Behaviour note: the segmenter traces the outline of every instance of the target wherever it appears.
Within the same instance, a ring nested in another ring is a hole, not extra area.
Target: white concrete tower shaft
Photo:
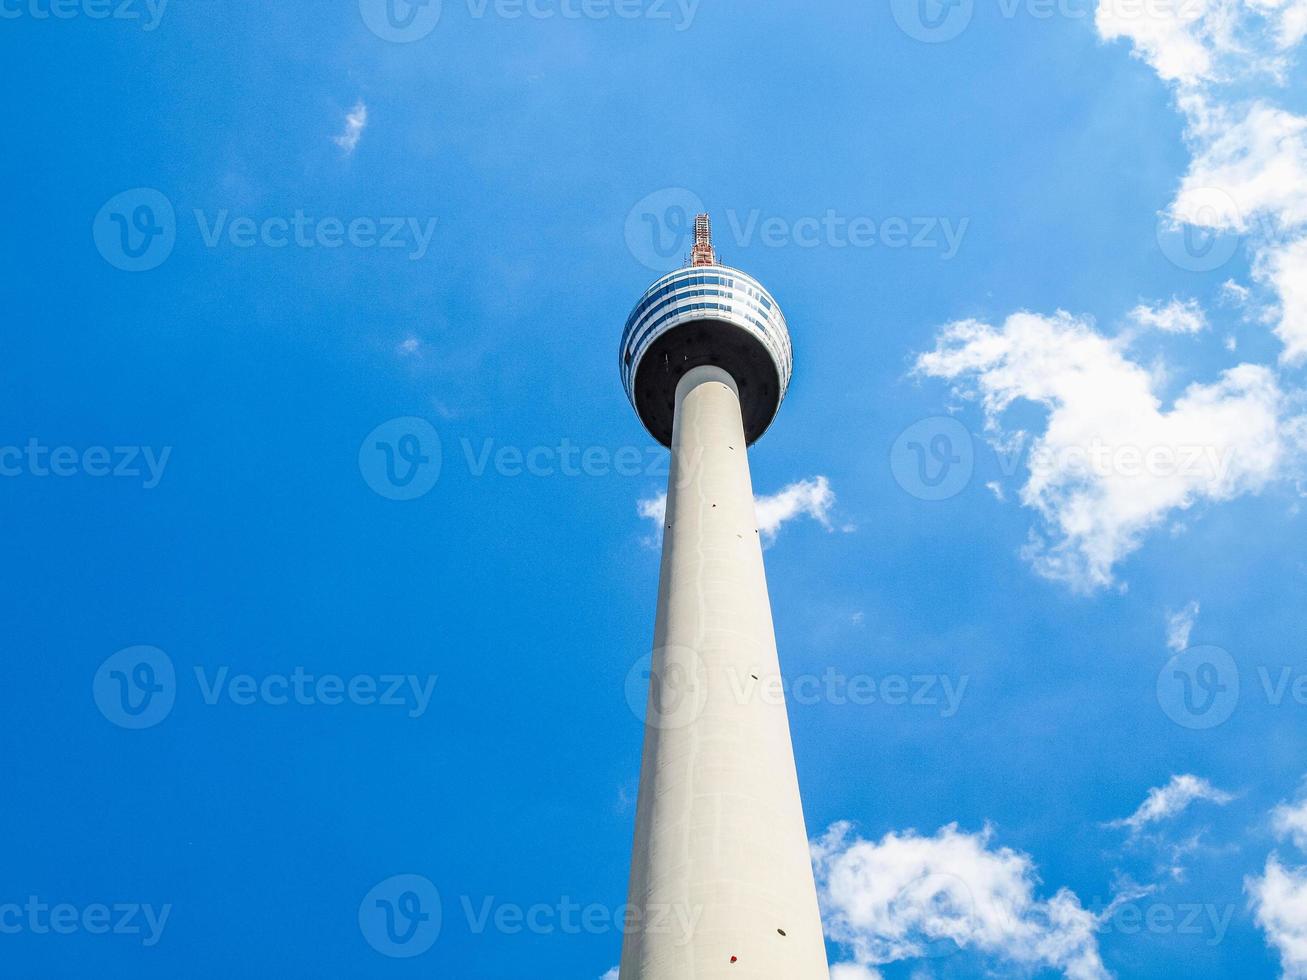
[[[620,980],[828,980],[828,969],[784,699],[749,469],[740,388],[731,374],[715,365],[689,367],[676,383],[671,428],[671,461],[650,687],[628,901],[635,914],[623,945]]]

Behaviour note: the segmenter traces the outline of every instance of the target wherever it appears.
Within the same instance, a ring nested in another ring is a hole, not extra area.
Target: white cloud
[[[1172,650],[1178,652],[1185,650],[1188,646],[1191,633],[1200,610],[1200,604],[1195,600],[1186,604],[1181,610],[1167,613],[1167,646]]]
[[[361,99],[345,117],[345,127],[342,133],[334,138],[334,142],[347,154],[351,154],[356,148],[367,125],[368,113],[366,106]]]
[[[877,843],[852,836],[850,824],[837,823],[812,848],[827,935],[850,951],[851,966],[869,970],[877,965],[920,957],[935,948],[956,946],[1028,970],[1051,968],[1074,980],[1100,980],[1109,976],[1100,959],[1095,932],[1099,920],[1083,907],[1073,892],[1063,888],[1047,899],[1036,899],[1037,870],[1028,855],[992,845],[993,829],[970,835],[950,824],[928,838],[914,832],[888,833]]]
[[[1250,8],[1261,13],[1270,20],[1274,33],[1275,42],[1280,49],[1286,50],[1295,46],[1307,35],[1307,0],[1248,0]]]
[[[654,533],[641,538],[641,543],[648,548],[656,550],[660,547],[665,522],[666,504],[667,496],[665,492],[659,492],[655,497],[641,499],[637,501],[637,511],[640,517],[654,522],[657,529]]]
[[[755,498],[755,506],[760,533],[768,540],[773,539],[784,523],[798,516],[806,515],[817,521],[825,528],[831,529],[830,512],[835,503],[835,496],[826,477],[818,476],[790,484],[774,495]]]
[[[1112,0],[1099,0],[1095,23],[1103,40],[1127,39],[1133,46],[1134,55],[1149,64],[1161,79],[1189,88],[1253,77],[1282,78],[1286,65],[1284,53],[1297,44],[1307,32],[1307,0]]]
[[[1182,98],[1189,120],[1189,138],[1196,152],[1169,212],[1178,220],[1210,229],[1253,234],[1254,278],[1278,296],[1278,308],[1269,309],[1267,316],[1284,347],[1280,359],[1288,365],[1307,361],[1307,238],[1300,233],[1307,224],[1307,119],[1259,100],[1245,107],[1216,104],[1204,93]]]
[[[1249,288],[1238,283],[1234,279],[1229,279],[1222,284],[1220,294],[1222,302],[1237,306],[1241,306],[1247,303],[1251,292]]]
[[[1292,0],[1292,2],[1274,4],[1280,11],[1278,41],[1281,48],[1286,49],[1294,47],[1307,37],[1307,0]]]
[[[1158,0],[1142,3],[1137,0],[1100,0],[1096,12],[1096,26],[1103,40],[1129,39],[1133,44],[1135,55],[1148,62],[1163,79],[1193,83],[1212,75],[1218,49],[1228,42],[1219,13],[1225,5],[1216,0],[1189,0],[1170,2]]]
[[[1283,419],[1284,399],[1273,372],[1262,366],[1242,364],[1226,371],[1212,384],[1193,383],[1166,409],[1155,392],[1156,377],[1126,356],[1129,337],[1106,338],[1088,321],[1060,311],[1049,317],[1024,312],[1011,315],[1000,328],[971,319],[950,324],[939,333],[936,349],[917,358],[916,372],[953,381],[961,396],[981,399],[989,435],[998,446],[1026,434],[1003,431],[1002,416],[1015,401],[1029,401],[1048,409],[1046,429],[1035,439],[1029,457],[1029,479],[1021,490],[1021,502],[1039,513],[1042,527],[1033,531],[1025,554],[1040,574],[1086,592],[1112,584],[1114,565],[1139,547],[1145,533],[1175,512],[1202,500],[1221,501],[1259,490],[1279,474],[1298,440],[1290,438],[1298,423]]]
[[[410,356],[419,352],[421,348],[421,341],[415,336],[408,336],[397,347],[397,352],[404,356]]]
[[[1188,870],[1184,863],[1189,856],[1198,853],[1203,847],[1203,835],[1200,830],[1178,841],[1155,841],[1163,846],[1164,858],[1161,866],[1174,881],[1183,881],[1187,879]]]
[[[1265,932],[1268,943],[1276,948],[1280,956],[1283,978],[1307,978],[1307,868],[1285,866],[1274,852],[1269,855],[1262,875],[1246,877],[1244,884],[1257,925]],[[1271,812],[1271,827],[1278,838],[1290,840],[1301,850],[1307,850],[1307,785],[1295,801],[1278,804]]]
[[[1307,792],[1304,792],[1295,803],[1281,803],[1271,812],[1272,827],[1277,836],[1282,839],[1291,839],[1300,850],[1307,851]]]
[[[830,514],[837,500],[825,475],[791,483],[773,496],[755,496],[755,507],[758,529],[766,545],[773,542],[781,527],[787,522],[797,517],[808,515],[831,531]],[[660,528],[665,525],[666,493],[662,492],[653,497],[637,501],[639,517],[656,522]]]
[[[865,965],[854,963],[839,963],[830,968],[830,980],[883,980],[883,976],[880,972]]]
[[[1281,960],[1282,976],[1291,980],[1307,977],[1307,868],[1293,868],[1282,865],[1274,853],[1268,857],[1262,876],[1245,878],[1245,886],[1256,923],[1266,934],[1268,942],[1276,948]]]
[[[1151,788],[1144,801],[1131,816],[1111,823],[1110,826],[1126,827],[1133,833],[1138,833],[1146,826],[1174,818],[1182,813],[1193,803],[1199,801],[1208,801],[1222,806],[1233,800],[1233,796],[1215,787],[1205,779],[1188,774],[1173,775],[1167,786]]]
[[[1174,220],[1203,228],[1253,234],[1249,244],[1255,259],[1256,278],[1278,296],[1278,321],[1274,330],[1285,346],[1282,359],[1292,365],[1307,359],[1307,248],[1301,232],[1307,227],[1307,118],[1279,107],[1255,90],[1257,83],[1284,84],[1292,50],[1307,37],[1307,0],[1104,0],[1100,0],[1095,22],[1104,40],[1128,39],[1136,55],[1150,64],[1162,79],[1175,85],[1178,107],[1183,111],[1192,159],[1168,213]],[[1237,90],[1222,87],[1233,80],[1242,83]]]
[[[615,966],[606,972],[599,980],[619,980],[619,968]]]
[[[1228,107],[1211,101],[1207,96],[1193,95],[1181,101],[1189,117],[1189,137],[1197,150],[1169,212],[1177,219],[1198,226],[1245,232],[1256,229],[1255,216],[1266,215],[1280,229],[1307,223],[1307,120],[1260,100],[1246,107]],[[1229,196],[1236,207],[1211,207],[1213,189]]]
[[[666,492],[659,492],[655,497],[642,499],[637,502],[637,509],[640,517],[663,523],[665,519],[667,496]]]
[[[1299,364],[1307,360],[1307,236],[1287,245],[1267,247],[1260,253],[1255,270],[1255,277],[1271,286],[1279,298],[1278,322],[1274,331],[1285,347],[1280,358],[1287,364]]]
[[[1197,333],[1207,328],[1207,319],[1197,301],[1173,299],[1164,306],[1149,306],[1145,304],[1137,305],[1128,315],[1129,319],[1142,329],[1154,329],[1169,333]]]

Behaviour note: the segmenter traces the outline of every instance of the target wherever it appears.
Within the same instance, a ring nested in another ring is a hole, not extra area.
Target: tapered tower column
[[[716,264],[709,245],[707,260],[656,283],[628,322],[626,352],[643,339],[641,355],[625,361],[634,385],[631,400],[664,407],[672,453],[649,695],[628,902],[636,912],[623,947],[620,980],[828,980],[828,970],[783,694],[746,449],[771,419],[789,381],[789,339],[778,307],[753,279]],[[723,301],[710,314],[703,307],[706,289],[720,294]],[[660,413],[642,414],[655,436]],[[695,253],[698,260],[706,237],[706,218]],[[677,319],[677,302],[685,304],[687,319]],[[649,363],[649,349],[665,355]]]

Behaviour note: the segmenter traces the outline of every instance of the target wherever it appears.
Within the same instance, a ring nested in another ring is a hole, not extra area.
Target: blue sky
[[[618,960],[642,730],[626,692],[651,639],[659,553],[649,511],[667,471],[622,395],[614,352],[628,309],[677,251],[689,207],[712,212],[720,256],[763,281],[787,311],[796,373],[778,422],[751,453],[754,483],[774,532],[766,557],[806,814],[839,978],[1307,976],[1307,810],[1299,793],[1307,747],[1304,359],[1307,355],[1307,77],[1295,57],[1307,14],[1297,5],[1157,0],[1144,14],[1083,0],[865,4],[542,0],[528,8],[460,0],[388,12],[372,0],[313,9],[177,0],[161,5],[7,0],[0,35],[8,89],[2,288],[6,309],[0,488],[7,524],[0,972],[16,976],[602,977]]]

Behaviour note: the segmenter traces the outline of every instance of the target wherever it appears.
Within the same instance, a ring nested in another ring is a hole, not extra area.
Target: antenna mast
[[[716,256],[712,243],[710,219],[708,214],[698,214],[695,220],[695,239],[691,254],[691,266],[708,266],[716,264]]]

